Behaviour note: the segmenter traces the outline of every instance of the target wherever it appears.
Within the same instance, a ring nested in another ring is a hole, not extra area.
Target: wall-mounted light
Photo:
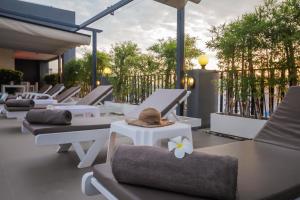
[[[202,69],[205,69],[206,65],[208,64],[209,60],[207,55],[203,54],[204,55],[200,55],[198,59],[198,61]]]
[[[98,85],[99,87],[101,83],[98,79],[96,82],[97,87]]]
[[[195,84],[195,79],[193,77],[189,77],[186,73],[182,80],[182,83],[185,89],[189,88],[193,89],[191,88],[194,88]]]
[[[188,77],[187,83],[188,87],[193,88],[194,88],[195,84],[195,79],[192,77]]]

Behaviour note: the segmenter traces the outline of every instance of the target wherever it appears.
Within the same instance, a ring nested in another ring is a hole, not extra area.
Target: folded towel
[[[29,108],[34,107],[34,103],[35,104],[33,100],[27,99],[18,99],[20,100],[14,99],[7,99],[5,103],[7,107],[31,107]]]
[[[56,110],[38,109],[33,109],[29,111],[26,116],[26,120],[30,123],[35,124],[40,124],[59,125],[69,125],[71,124],[72,116],[71,112],[67,110]]]
[[[144,186],[169,191],[207,198],[222,200],[233,200],[236,198],[238,163],[237,159],[232,157],[211,155],[198,152],[194,152],[190,155],[182,159],[177,159],[173,153],[161,148],[155,147],[138,146],[121,145],[117,149],[112,159],[112,171],[117,181],[121,183]]]

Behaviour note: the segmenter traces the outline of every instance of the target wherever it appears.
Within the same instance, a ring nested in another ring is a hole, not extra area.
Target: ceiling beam
[[[93,17],[79,25],[79,28],[77,29],[83,29],[83,28],[88,26],[89,25],[102,18],[113,13],[113,12],[126,5],[133,1],[134,0],[120,0],[119,2],[109,7],[103,11],[99,13]]]

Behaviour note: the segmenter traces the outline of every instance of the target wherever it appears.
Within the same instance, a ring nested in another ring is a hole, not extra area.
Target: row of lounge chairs
[[[243,200],[270,199],[295,199],[300,197],[300,175],[299,171],[300,163],[300,107],[297,105],[300,98],[300,87],[291,87],[282,103],[271,117],[264,127],[253,141],[245,141],[194,150],[198,152],[216,155],[231,156],[237,158],[239,164],[237,180],[237,199]],[[110,122],[117,120],[124,119],[124,117],[107,116],[99,118],[101,120],[77,121],[69,125],[60,125],[32,124],[25,120],[23,122],[24,128],[35,136],[35,141],[37,145],[59,145],[58,152],[67,152],[72,145],[80,159],[79,168],[91,166],[99,152],[109,137]],[[143,187],[136,185],[131,185],[120,183],[115,179],[110,164],[101,164],[93,167],[93,171],[84,175],[82,181],[82,192],[89,196],[102,194],[108,199],[202,199],[209,199],[209,197],[201,197],[157,189],[154,187]],[[155,107],[165,117],[173,114],[175,107],[188,96],[186,91],[182,90],[158,90],[144,102],[130,111],[125,113],[126,117],[136,118],[143,109],[150,107]],[[80,143],[85,141],[89,141],[93,143],[85,153]],[[91,102],[99,102],[99,100],[92,100],[92,94],[87,99]],[[196,166],[193,170],[197,170]]]
[[[35,141],[36,145],[59,145],[58,153],[60,153],[68,151],[72,145],[80,159],[79,168],[82,168],[91,166],[99,152],[108,140],[109,136],[110,124],[115,121],[122,120],[126,118],[137,118],[141,111],[148,107],[156,108],[161,114],[161,116],[166,117],[170,115],[174,115],[174,109],[188,97],[187,91],[174,89],[165,89],[163,90],[158,90],[148,98],[140,105],[127,112],[124,112],[124,116],[114,115],[108,115],[95,118],[91,118],[76,120],[72,121],[72,125],[65,125],[31,124],[27,121],[23,119],[30,108],[26,107],[24,111],[14,110],[6,106],[6,115],[23,120],[22,129],[23,132],[31,132],[35,137]],[[83,98],[74,104],[72,104],[72,107],[79,107],[82,105],[94,106],[98,104],[112,92],[112,86],[99,86]],[[56,99],[63,99],[60,97],[71,96],[65,94],[74,94],[75,91],[79,91],[74,87],[66,90],[61,94],[56,97]],[[92,142],[90,148],[85,152],[81,146],[81,142],[86,142],[88,141]],[[59,103],[54,105],[59,106],[63,105],[64,109],[68,109],[68,105]],[[41,106],[39,106],[32,109],[41,109]],[[187,122],[185,118],[183,122]],[[99,109],[101,110],[101,105]]]

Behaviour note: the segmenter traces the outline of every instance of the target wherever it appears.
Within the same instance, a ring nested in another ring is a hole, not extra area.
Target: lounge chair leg
[[[58,149],[57,152],[58,153],[64,153],[68,152],[70,148],[72,145],[71,143],[67,144],[60,144]]]
[[[84,159],[85,155],[85,153],[80,143],[78,142],[74,143],[72,143],[72,145],[80,160],[82,161]]]
[[[102,138],[98,138],[100,139],[95,140],[93,144],[90,147],[86,153],[84,157],[82,157],[80,164],[79,162],[78,168],[82,168],[89,167],[92,165],[99,153],[101,149],[105,144],[106,142],[107,141]]]

